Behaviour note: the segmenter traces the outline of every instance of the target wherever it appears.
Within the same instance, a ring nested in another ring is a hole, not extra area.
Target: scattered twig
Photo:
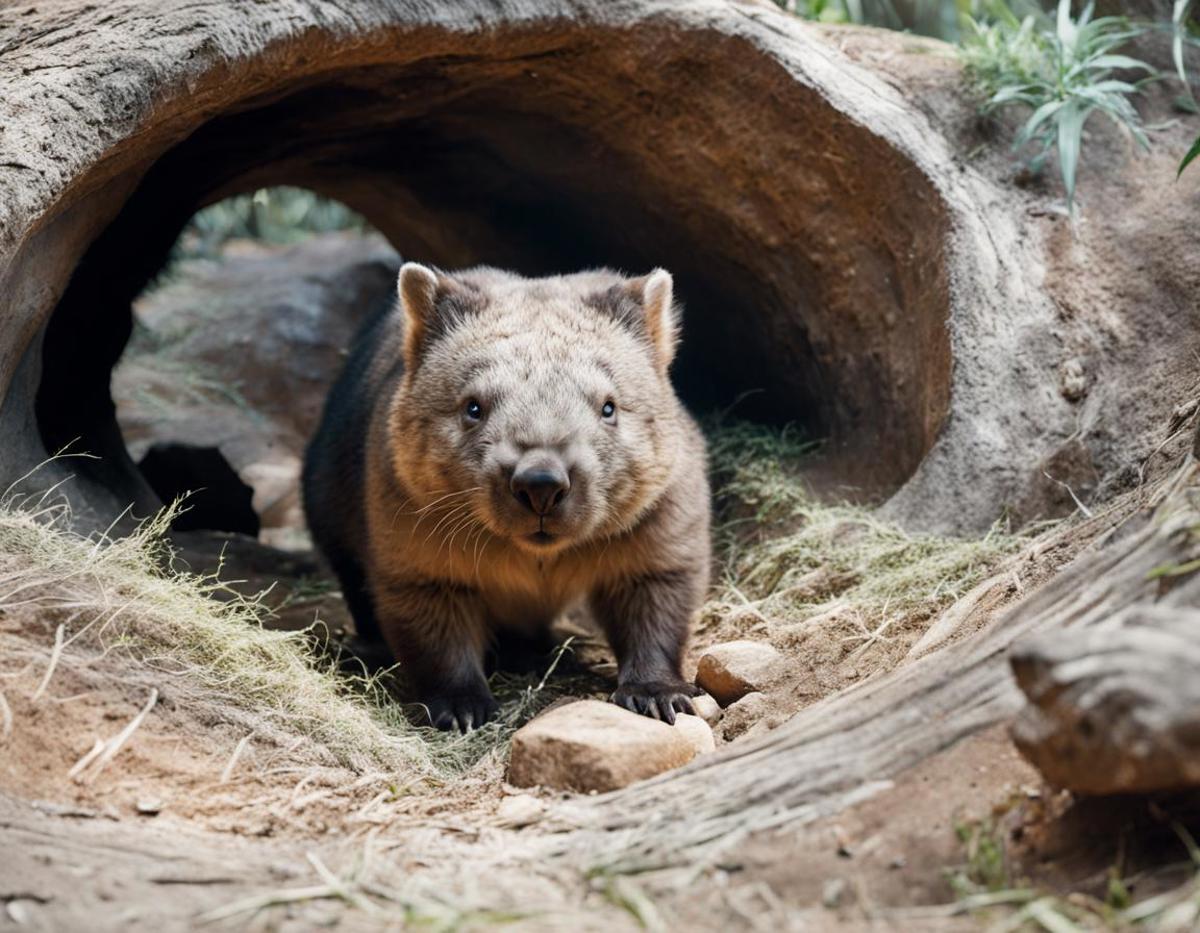
[[[13,729],[13,718],[11,709],[3,692],[0,690],[0,740],[6,740],[11,736]]]
[[[123,730],[106,743],[97,741],[97,746],[74,766],[67,775],[76,780],[95,759],[95,765],[88,777],[82,779],[82,783],[89,783],[97,777],[115,757],[141,724],[157,702],[159,692],[153,687],[148,701],[138,714],[127,724]]]
[[[238,762],[245,749],[252,739],[253,733],[248,733],[239,741],[221,774],[218,784],[223,785],[229,781]]]
[[[62,654],[64,642],[64,624],[59,624],[56,629],[54,645],[48,663],[47,668],[41,681],[31,698],[32,702],[36,703],[40,698],[46,689]]]
[[[320,876],[337,894],[342,900],[366,913],[376,912],[377,907],[354,889],[353,882],[344,881],[336,876],[321,860],[315,853],[310,851],[306,853],[306,858]]]
[[[242,899],[199,915],[198,922],[202,924],[209,924],[232,918],[244,913],[256,914],[261,910],[273,906],[338,897],[336,890],[325,884],[267,893]]]
[[[68,773],[68,778],[72,779],[86,768],[103,750],[106,744],[100,739],[96,739],[93,746],[90,751],[80,758]]]
[[[1069,484],[1052,476],[1047,472],[1043,470],[1043,475],[1048,479],[1065,489],[1078,509],[1082,512],[1085,517],[1090,519],[1094,517],[1094,513],[1084,505],[1074,492]]]

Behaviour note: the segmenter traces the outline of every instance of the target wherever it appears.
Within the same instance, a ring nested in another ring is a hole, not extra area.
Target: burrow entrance
[[[47,327],[36,407],[39,432],[48,451],[72,443],[101,457],[78,467],[126,501],[153,503],[126,449],[114,416],[109,377],[131,333],[130,303],[161,270],[184,224],[200,208],[231,194],[277,183],[302,186],[339,200],[365,216],[404,257],[452,268],[487,262],[536,275],[606,264],[637,272],[661,265],[672,270],[686,307],[685,338],[675,373],[679,391],[694,410],[736,406],[740,416],[802,425],[811,436],[829,438],[828,458],[844,482],[886,495],[909,478],[936,437],[948,406],[950,372],[944,205],[928,179],[886,142],[855,124],[762,57],[747,57],[738,40],[713,36],[703,50],[659,45],[655,69],[638,68],[618,43],[594,43],[528,57],[454,56],[342,70],[234,101],[155,160],[78,265]]]

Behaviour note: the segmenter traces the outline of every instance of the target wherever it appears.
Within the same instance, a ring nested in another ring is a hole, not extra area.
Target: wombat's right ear
[[[627,282],[625,287],[629,295],[641,306],[644,316],[643,325],[654,352],[656,360],[664,373],[670,368],[680,336],[680,313],[673,294],[673,279],[670,273],[661,268],[656,268],[650,274]]]
[[[450,309],[463,303],[448,300],[465,293],[465,289],[453,279],[418,263],[408,262],[401,267],[398,285],[399,296],[405,316],[405,333],[404,350],[406,370],[410,372],[416,369],[431,338],[446,329],[455,313]]]

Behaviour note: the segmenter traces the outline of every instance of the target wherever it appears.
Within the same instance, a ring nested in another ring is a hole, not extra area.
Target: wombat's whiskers
[[[417,515],[418,519],[413,528],[414,533],[428,515],[437,514],[451,508],[457,504],[457,500],[480,490],[481,485],[460,490],[454,491],[445,494],[417,509],[406,509],[414,500],[408,496],[397,508],[393,516],[392,523],[393,528],[400,514]]]
[[[471,502],[456,502],[451,505],[446,512],[438,521],[426,536],[424,543],[428,544],[431,539],[444,527],[461,518],[463,514],[470,511],[471,506]],[[419,520],[418,525],[414,527],[414,532],[419,526]]]

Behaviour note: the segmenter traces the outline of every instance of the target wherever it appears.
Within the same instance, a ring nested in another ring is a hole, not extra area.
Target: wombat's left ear
[[[469,310],[471,296],[463,285],[450,276],[415,262],[407,262],[401,267],[398,285],[399,294],[405,317],[404,349],[406,370],[412,372],[417,368],[431,340],[449,328],[458,318]]]
[[[659,365],[664,373],[668,369],[674,357],[680,334],[680,314],[673,297],[673,280],[671,274],[664,269],[656,268],[650,274],[630,281],[627,286],[630,293],[642,307],[645,317],[645,327]]]

